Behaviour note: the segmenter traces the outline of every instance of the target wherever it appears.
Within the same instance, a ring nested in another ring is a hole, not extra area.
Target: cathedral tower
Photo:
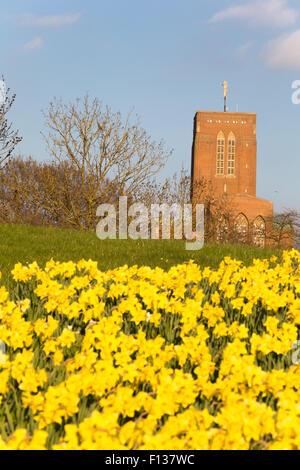
[[[192,174],[194,182],[199,181],[204,177],[212,183],[216,196],[237,194],[248,194],[252,196],[256,196],[256,157],[257,153],[256,130],[256,114],[245,113],[211,112],[200,111],[196,113],[194,120],[194,136],[192,156]]]
[[[204,180],[208,182],[213,192],[213,200],[217,201],[221,199],[227,201],[232,210],[237,232],[242,234],[243,239],[260,246],[266,246],[266,235],[273,216],[273,202],[256,197],[256,173],[257,151],[256,126],[256,114],[251,113],[227,112],[227,82],[224,82],[224,112],[200,111],[195,114],[192,153],[192,166],[191,170],[193,187]],[[194,203],[203,202],[195,200],[197,196],[193,194]]]

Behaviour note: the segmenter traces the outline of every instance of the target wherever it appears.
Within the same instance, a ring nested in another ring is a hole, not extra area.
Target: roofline
[[[202,111],[198,110],[197,112],[196,110],[196,114],[200,113],[207,114],[214,114],[235,115],[241,115],[241,114],[245,115],[249,115],[256,116],[257,113],[234,112],[216,111]]]
[[[257,196],[254,196],[250,194],[246,193],[239,193],[229,194],[226,193],[214,199],[228,198],[243,197],[245,197],[246,198],[259,200],[268,202],[272,204],[274,204],[273,201],[271,201],[267,199],[261,198]]]

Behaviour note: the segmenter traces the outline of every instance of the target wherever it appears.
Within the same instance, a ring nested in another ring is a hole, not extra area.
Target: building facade
[[[192,175],[193,187],[198,182],[205,180],[211,184],[214,200],[225,199],[232,204],[237,231],[244,240],[262,247],[266,245],[266,237],[267,225],[273,217],[273,202],[256,197],[256,171],[257,151],[256,128],[256,114],[248,113],[241,113],[198,111],[194,119],[194,134],[192,152]]]

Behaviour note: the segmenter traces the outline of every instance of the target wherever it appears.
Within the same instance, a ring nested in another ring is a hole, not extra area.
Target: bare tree
[[[233,201],[230,197],[224,196],[217,198],[212,197],[211,199],[207,200],[204,206],[205,210],[205,237],[207,241],[213,241],[219,243],[243,243],[237,232],[235,222],[236,220],[237,210]]]
[[[35,176],[26,187],[16,175],[15,185],[21,187],[24,196],[33,203],[42,207],[54,218],[64,218],[65,224],[81,230],[94,230],[96,225],[96,210],[100,203],[115,203],[120,195],[134,195],[140,186],[149,182],[153,176],[161,169],[172,152],[165,150],[163,142],[155,143],[140,125],[139,118],[131,125],[131,114],[123,122],[120,113],[113,113],[109,107],[103,108],[98,99],[90,100],[87,95],[82,99],[77,99],[75,103],[64,104],[61,100],[54,100],[44,114],[48,132],[44,136],[48,150],[52,158],[52,163],[44,166],[39,165],[35,166]]]
[[[8,123],[7,115],[13,104],[17,95],[13,94],[10,98],[10,89],[6,87],[5,81],[3,77],[0,83],[0,169],[2,168],[9,158],[17,145],[22,139],[18,134],[18,130],[14,131],[12,128],[12,123]]]
[[[273,217],[268,219],[266,222],[266,239],[272,244],[278,247],[290,247],[295,245],[299,246],[300,240],[300,213],[293,209],[286,208],[281,212],[275,213]]]
[[[50,162],[38,162],[31,158],[18,157],[9,161],[0,174],[0,222],[21,223],[26,223],[42,225],[51,225],[86,230],[88,226],[89,207],[81,189],[81,172],[67,161],[60,163],[54,161]],[[110,202],[117,202],[118,188],[113,186],[112,181],[104,180],[101,187],[108,187],[107,197]]]
[[[175,172],[173,176],[168,178],[161,182],[156,181],[158,180],[147,181],[139,186],[138,190],[133,195],[133,199],[137,202],[141,202],[150,208],[151,204],[160,204],[164,203],[169,204],[180,204],[181,206],[190,202],[190,177],[187,170],[182,167],[182,168],[179,174]]]
[[[231,197],[224,196],[216,198],[212,183],[204,177],[193,183],[186,169],[182,168],[179,175],[175,173],[173,177],[167,179],[162,183],[153,182],[149,184],[142,186],[137,194],[137,200],[142,202],[148,207],[154,203],[179,204],[182,209],[184,204],[192,203],[193,207],[193,229],[196,229],[195,225],[196,217],[196,204],[203,204],[205,217],[204,225],[206,241],[213,241],[223,243],[243,243],[248,242],[245,237],[240,235],[236,229],[236,221],[237,209]]]

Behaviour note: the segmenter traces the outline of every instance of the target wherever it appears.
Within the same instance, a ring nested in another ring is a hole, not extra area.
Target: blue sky
[[[198,110],[222,110],[223,94],[221,83],[226,79],[229,83],[228,111],[240,111],[257,113],[258,160],[257,165],[257,195],[274,201],[276,210],[286,207],[300,208],[300,106],[292,103],[292,82],[300,79],[300,3],[294,0],[134,0],[43,0],[15,0],[2,6],[0,17],[1,38],[0,47],[0,73],[4,74],[8,85],[18,96],[10,115],[24,139],[18,150],[39,160],[48,158],[41,134],[44,124],[41,112],[55,96],[69,101],[88,92],[124,115],[133,108],[141,118],[142,125],[155,140],[163,139],[174,152],[161,176],[169,176],[184,165],[189,171],[194,114]]]

